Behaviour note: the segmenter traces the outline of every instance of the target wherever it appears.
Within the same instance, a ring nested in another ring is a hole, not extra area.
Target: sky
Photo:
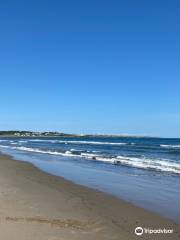
[[[68,0],[64,1],[52,0],[8,1],[0,1],[0,130],[13,130],[56,131],[72,133],[135,134],[168,137],[180,137],[180,13],[180,0],[156,0],[146,1],[142,0],[112,1],[90,0],[92,1]]]

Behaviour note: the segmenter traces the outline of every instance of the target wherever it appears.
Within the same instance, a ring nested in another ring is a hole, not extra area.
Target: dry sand
[[[134,206],[131,204],[104,193],[87,188],[73,183],[62,178],[53,176],[49,174],[42,172],[32,165],[28,163],[13,160],[9,157],[4,155],[0,155],[0,240],[93,240],[122,240],[145,239],[150,239],[154,240],[159,239],[171,239],[173,240],[180,239],[180,226],[156,214]],[[134,229],[138,226],[149,228],[170,228],[174,229],[174,234],[144,234],[141,236],[135,236]]]

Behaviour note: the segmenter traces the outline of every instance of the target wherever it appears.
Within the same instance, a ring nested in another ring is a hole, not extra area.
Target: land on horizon
[[[139,135],[129,134],[87,134],[69,133],[64,133],[56,131],[37,131],[13,130],[2,130],[4,131],[0,131],[0,136],[5,136],[22,137],[135,137],[152,138],[160,138],[156,136]]]

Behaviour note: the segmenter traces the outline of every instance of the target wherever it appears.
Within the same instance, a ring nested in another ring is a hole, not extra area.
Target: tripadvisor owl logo
[[[136,227],[135,230],[135,234],[139,236],[143,234],[143,228],[141,227]]]
[[[154,229],[148,228],[136,227],[134,231],[135,234],[139,236],[141,236],[143,234],[171,234],[175,231],[172,229],[166,228],[160,229],[162,228]]]

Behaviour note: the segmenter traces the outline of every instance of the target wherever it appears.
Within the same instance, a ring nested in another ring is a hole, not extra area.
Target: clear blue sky
[[[180,137],[180,4],[180,0],[124,1],[104,1],[96,0],[86,1],[72,0],[66,1],[52,0],[10,1],[0,1],[0,129],[57,130],[64,132],[83,133],[113,133],[144,134],[160,136],[169,136]]]

